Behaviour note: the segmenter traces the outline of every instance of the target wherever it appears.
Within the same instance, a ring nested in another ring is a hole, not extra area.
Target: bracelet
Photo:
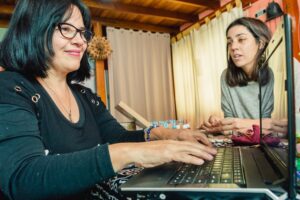
[[[148,128],[144,129],[144,135],[145,141],[149,142],[150,140],[150,134],[152,129],[156,127],[157,126],[149,126],[151,127],[146,127]]]

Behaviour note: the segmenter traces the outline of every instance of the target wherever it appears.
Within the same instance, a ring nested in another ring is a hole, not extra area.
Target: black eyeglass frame
[[[67,38],[68,39],[73,39],[77,34],[79,31],[80,36],[83,40],[85,42],[89,43],[92,39],[94,35],[92,31],[84,29],[84,30],[76,28],[74,25],[64,22],[62,23],[58,23],[57,25],[58,29],[63,37]],[[74,35],[71,37],[67,36],[63,33],[62,26],[63,25],[71,26],[75,30]],[[90,38],[88,40],[88,38],[86,34],[88,34]]]

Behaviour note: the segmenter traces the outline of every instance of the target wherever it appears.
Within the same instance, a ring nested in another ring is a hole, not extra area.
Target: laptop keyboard
[[[176,173],[169,182],[169,184],[208,184],[212,183],[213,184],[220,183],[224,184],[233,183],[240,185],[245,185],[245,180],[241,163],[239,148],[218,148],[218,152],[213,161],[206,162],[201,166],[194,165],[190,164],[184,164],[180,166]]]

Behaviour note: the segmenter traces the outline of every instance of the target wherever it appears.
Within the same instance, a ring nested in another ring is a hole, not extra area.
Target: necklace
[[[53,89],[42,79],[41,79],[42,81],[49,90],[54,94],[56,98],[62,106],[65,111],[68,115],[68,118],[70,122],[74,122],[72,121],[72,117],[71,102],[70,91],[67,85],[68,94],[69,108],[69,112],[68,110],[64,105],[60,99],[59,97],[54,90],[55,89]]]

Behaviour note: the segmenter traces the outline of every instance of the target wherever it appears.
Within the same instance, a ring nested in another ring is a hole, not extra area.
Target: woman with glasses
[[[7,32],[2,42],[0,53],[0,60],[6,70],[0,74],[0,188],[4,196],[8,199],[85,199],[96,198],[111,199],[122,198],[121,194],[114,192],[112,197],[109,190],[102,192],[106,188],[100,184],[116,176],[119,171],[131,164],[143,167],[152,167],[172,161],[177,161],[201,165],[206,160],[211,160],[216,152],[204,135],[198,132],[166,129],[162,127],[150,127],[141,131],[126,131],[109,113],[100,99],[88,89],[76,83],[82,81],[90,76],[89,66],[86,51],[88,44],[92,37],[89,11],[79,0],[20,0],[17,4]],[[91,190],[97,184],[99,190]]]

